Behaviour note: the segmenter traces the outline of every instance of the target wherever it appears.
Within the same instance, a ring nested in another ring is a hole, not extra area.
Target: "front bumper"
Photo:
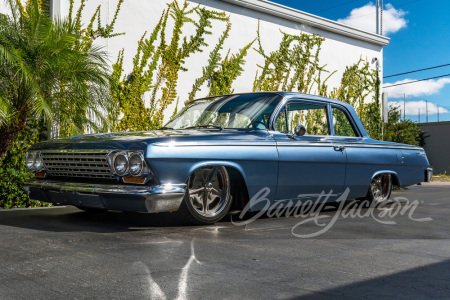
[[[32,179],[25,182],[23,186],[26,191],[31,198],[37,200],[56,204],[71,205],[90,208],[96,208],[110,210],[130,211],[155,213],[160,212],[170,212],[178,210],[184,198],[186,184],[149,186],[96,184],[65,182],[52,180],[40,179]]]

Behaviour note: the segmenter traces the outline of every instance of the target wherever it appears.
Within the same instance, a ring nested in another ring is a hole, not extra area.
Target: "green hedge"
[[[33,176],[26,168],[24,159],[24,155],[31,145],[45,139],[46,130],[42,121],[29,121],[27,124],[26,129],[22,132],[12,148],[8,152],[0,165],[0,207],[5,208],[19,208],[32,207],[51,206],[47,203],[42,203],[38,201],[30,199],[22,187],[23,182]]]

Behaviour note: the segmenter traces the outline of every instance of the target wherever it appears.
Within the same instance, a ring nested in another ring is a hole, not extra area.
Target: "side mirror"
[[[295,126],[294,131],[294,135],[298,136],[302,136],[305,135],[306,131],[306,129],[304,125],[300,124],[300,125]]]

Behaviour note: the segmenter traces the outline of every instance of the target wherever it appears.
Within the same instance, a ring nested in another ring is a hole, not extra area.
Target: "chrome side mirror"
[[[294,131],[294,135],[298,136],[302,136],[305,135],[306,131],[306,129],[304,125],[300,124],[300,125],[295,126]]]

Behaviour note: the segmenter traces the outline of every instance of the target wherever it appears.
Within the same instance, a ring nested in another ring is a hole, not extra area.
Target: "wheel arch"
[[[194,171],[200,168],[206,167],[219,166],[224,166],[228,173],[230,180],[232,200],[233,201],[231,209],[234,210],[239,210],[243,209],[249,200],[249,194],[247,186],[247,179],[244,171],[242,167],[237,163],[226,161],[202,161],[192,165],[189,170],[188,175],[185,182],[187,181]]]
[[[392,185],[399,186],[401,186],[400,180],[398,175],[395,171],[389,170],[379,170],[372,175],[371,180],[371,181],[376,177],[382,174],[391,174],[392,176]]]

